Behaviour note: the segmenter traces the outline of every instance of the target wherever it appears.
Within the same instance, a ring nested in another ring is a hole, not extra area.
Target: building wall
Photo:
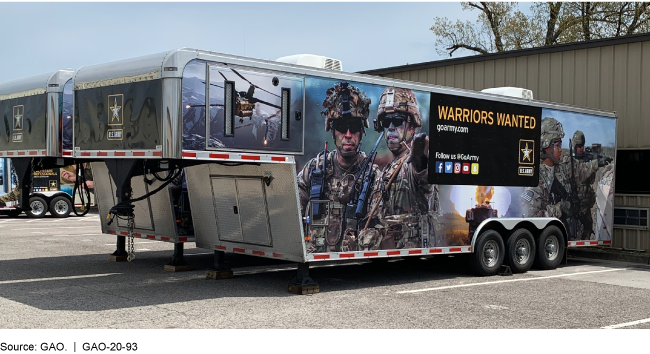
[[[647,227],[633,227],[615,226],[612,243],[612,247],[636,250],[650,250],[650,229]],[[616,207],[646,208],[650,208],[650,195],[615,195],[614,203]]]
[[[556,52],[477,62],[426,69],[407,71],[383,75],[392,78],[474,90],[479,91],[486,88],[506,86],[524,87],[533,91],[535,99],[617,112],[619,118],[617,137],[618,149],[650,149],[650,120],[650,65],[643,66],[644,61],[650,61],[650,41],[646,41],[585,49]]]
[[[519,56],[503,59],[489,60],[393,73],[382,75],[393,78],[480,91],[486,88],[507,86],[522,87],[532,90],[535,99],[617,112],[618,119],[617,148],[633,150],[650,149],[650,41],[636,42],[583,49]],[[614,226],[613,247],[637,250],[650,250],[650,229]],[[614,203],[615,207],[650,207],[650,195],[616,194]]]

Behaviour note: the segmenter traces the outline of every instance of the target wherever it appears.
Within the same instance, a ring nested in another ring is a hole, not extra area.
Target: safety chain
[[[133,234],[134,224],[134,219],[133,215],[129,215],[127,223],[128,231],[128,239],[127,237],[128,243],[127,248],[128,252],[127,261],[130,262],[135,259],[134,246],[134,238]]]

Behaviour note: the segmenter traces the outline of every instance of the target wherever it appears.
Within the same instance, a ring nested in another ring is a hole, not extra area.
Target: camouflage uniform
[[[379,202],[378,223],[373,227],[360,232],[359,241],[359,248],[363,250],[385,249],[420,248],[440,244],[435,239],[435,232],[436,220],[440,213],[438,191],[437,186],[428,183],[428,168],[423,168],[419,173],[407,154],[402,157],[398,156],[388,165],[384,168],[375,181],[371,209]],[[381,95],[377,121],[375,123],[375,129],[380,130],[381,121],[390,113],[401,113],[407,116],[410,125],[418,128],[422,126],[420,114],[415,96],[411,90],[391,87],[387,87]],[[395,172],[396,174],[387,191],[385,187]],[[407,159],[401,166],[399,172],[397,169],[403,159]]]
[[[537,187],[527,188],[521,196],[528,210],[527,217],[555,217],[561,220],[569,231],[569,239],[574,240],[584,232],[585,228],[577,215],[571,215],[570,208],[570,201],[566,198],[562,199],[551,192],[555,178],[568,194],[572,193],[571,186],[572,173],[571,168],[571,159],[573,159],[573,174],[577,186],[586,183],[598,169],[598,161],[582,162],[565,155],[561,161],[554,161],[554,166],[548,166],[541,161],[539,167],[539,183]],[[552,145],[556,139],[562,139],[564,135],[562,124],[553,118],[543,118],[542,123],[542,131],[541,144],[542,150]],[[576,223],[576,235],[571,234],[571,223],[574,219]],[[539,155],[543,159],[548,156],[543,153]],[[583,222],[587,223],[583,217]]]
[[[324,187],[326,199],[330,201],[330,213],[327,227],[310,227],[308,247],[308,252],[330,252],[335,251],[335,246],[341,235],[341,231],[343,209],[348,202],[352,184],[366,157],[365,152],[359,152],[357,162],[348,169],[341,168],[337,161],[337,150],[327,152],[327,158]],[[311,172],[323,163],[323,153],[321,152],[317,157],[310,160],[298,175],[298,185],[301,209],[304,216],[310,215],[309,205],[311,181]],[[347,220],[347,233],[352,233],[356,226],[353,220]],[[379,172],[378,166],[372,165],[373,171],[376,176]]]
[[[340,242],[342,251],[356,250],[356,222],[348,216],[347,224],[344,240],[339,240],[342,235],[342,229],[343,215],[355,177],[362,166],[366,157],[365,152],[357,151],[356,162],[348,168],[341,167],[338,162],[338,149],[327,153],[326,169],[323,181],[324,194],[329,203],[328,207],[322,212],[323,217],[318,220],[310,220],[305,229],[310,238],[306,243],[308,253],[332,252],[339,251],[336,244]],[[323,103],[323,113],[326,117],[325,124],[325,130],[330,132],[334,120],[341,119],[359,119],[367,129],[368,125],[369,106],[372,101],[355,86],[340,83],[333,88],[327,89],[327,95]],[[323,164],[324,155],[322,151],[307,163],[297,176],[301,209],[304,217],[310,216],[310,196],[312,171]],[[344,112],[341,97],[346,86],[349,94],[349,111]],[[379,168],[374,164],[370,167],[375,175],[379,175]],[[312,225],[318,223],[327,224],[323,226]],[[358,184],[356,188],[361,189],[362,186]],[[362,130],[361,134],[366,133]]]
[[[594,186],[595,178],[595,174],[593,174],[583,182],[577,185],[578,189],[578,196],[580,200],[580,212],[583,216],[587,225],[579,224],[580,226],[577,235],[579,239],[586,240],[591,239],[594,229],[596,195]],[[582,163],[592,163],[593,160],[587,159],[594,156],[589,156],[583,152],[582,154],[578,154],[575,150],[578,145],[585,146],[585,138],[584,133],[578,130],[574,134],[572,139],[576,160]]]
[[[14,187],[12,191],[4,195],[0,196],[0,205],[1,203],[3,207],[7,205],[7,203],[11,203],[16,204],[19,200],[20,191],[18,187]]]

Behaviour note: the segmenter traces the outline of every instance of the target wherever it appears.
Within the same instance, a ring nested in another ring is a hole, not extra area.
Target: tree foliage
[[[465,2],[461,4],[463,11],[475,11],[479,15],[475,21],[453,21],[444,17],[436,17],[430,29],[436,36],[436,50],[441,55],[447,54],[451,56],[458,50],[481,54],[575,42],[596,39],[622,36],[650,31],[650,2],[538,2],[530,3],[529,11],[522,13],[517,2]]]

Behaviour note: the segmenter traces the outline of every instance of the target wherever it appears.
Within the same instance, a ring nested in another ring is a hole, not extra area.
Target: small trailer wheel
[[[527,229],[521,228],[514,231],[509,238],[506,244],[507,257],[506,255],[507,262],[513,273],[523,273],[529,270],[533,263],[534,262],[536,249],[535,245],[535,241],[531,233]]]
[[[46,214],[48,210],[48,206],[46,202],[43,198],[39,197],[31,197],[29,201],[30,205],[32,209],[31,211],[25,211],[28,217],[33,218],[42,218]]]
[[[51,215],[58,218],[64,218],[68,217],[72,210],[72,204],[69,199],[63,196],[57,196],[50,202],[50,206],[49,210]]]
[[[497,275],[503,263],[505,255],[505,247],[501,236],[496,230],[486,230],[479,235],[476,241],[473,253],[471,259],[471,266],[475,273],[481,276]]]
[[[550,225],[543,230],[538,239],[537,246],[537,250],[535,260],[535,266],[540,269],[549,270],[557,268],[561,263],[566,246],[564,237],[562,231],[556,226]]]

